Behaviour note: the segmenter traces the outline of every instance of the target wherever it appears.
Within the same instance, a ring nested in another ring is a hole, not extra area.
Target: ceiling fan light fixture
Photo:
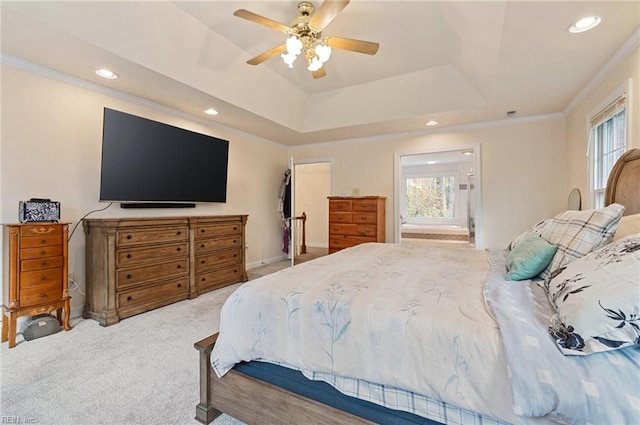
[[[328,61],[331,55],[331,47],[327,45],[323,44],[318,44],[315,48],[315,52],[317,56],[322,63],[324,63]]]
[[[286,40],[286,48],[288,53],[293,55],[295,56],[299,55],[302,51],[303,43],[297,36],[293,35]]]
[[[284,54],[284,52],[281,56],[285,63],[286,64],[287,64],[289,68],[293,68],[293,64],[297,57],[297,55],[290,53]]]
[[[318,70],[322,67],[323,63],[317,56],[315,56],[309,60],[309,65],[307,69],[313,72]]]

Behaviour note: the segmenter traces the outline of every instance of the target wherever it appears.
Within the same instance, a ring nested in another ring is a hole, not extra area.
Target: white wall
[[[294,175],[295,183],[294,202],[295,200],[295,215],[300,216],[304,211],[307,215],[306,228],[306,242],[307,246],[328,248],[328,201],[326,197],[330,195],[331,181],[331,165],[328,161],[319,163],[299,164],[295,165],[295,171]]]
[[[567,118],[568,184],[566,188],[567,196],[571,188],[576,187],[581,190],[583,201],[583,208],[588,195],[589,171],[586,149],[588,141],[588,114],[622,84],[626,83],[628,79],[632,79],[632,90],[631,95],[627,100],[631,102],[631,108],[625,116],[632,121],[631,126],[631,132],[628,136],[629,148],[640,148],[640,48],[636,47],[634,51],[601,82],[595,88],[591,93],[570,112]]]
[[[2,66],[1,130],[0,215],[1,223],[13,223],[18,221],[17,209],[18,202],[32,197],[49,198],[61,202],[61,221],[71,223],[72,229],[86,213],[108,205],[98,202],[99,190],[103,107],[107,107],[224,139],[230,140],[228,183],[228,198],[226,204],[198,204],[195,209],[123,210],[116,203],[105,211],[94,214],[90,217],[161,216],[231,214],[248,214],[247,231],[247,261],[250,266],[281,257],[281,220],[277,210],[278,192],[283,168],[287,168],[287,149],[280,145],[256,139],[246,135],[182,118],[136,103],[132,103],[69,84],[30,73],[7,66]],[[69,243],[69,268],[84,292],[85,280],[85,246],[82,225],[79,225]],[[84,297],[76,291],[71,293],[73,310],[76,315],[84,307]]]
[[[480,128],[432,131],[421,134],[379,138],[372,140],[345,141],[292,148],[291,153],[295,160],[322,157],[333,157],[334,195],[349,194],[357,187],[362,195],[378,195],[387,197],[386,212],[386,241],[393,241],[394,197],[393,179],[394,153],[440,149],[455,150],[462,146],[479,143],[481,147],[482,181],[482,204],[484,247],[506,246],[510,240],[540,220],[554,216],[566,207],[566,147],[564,118],[551,118],[534,121],[515,121],[510,125],[499,125]]]

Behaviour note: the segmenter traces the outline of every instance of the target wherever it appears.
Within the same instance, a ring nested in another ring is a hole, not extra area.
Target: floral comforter
[[[212,365],[217,375],[222,376],[238,362],[256,360],[271,362],[298,369],[309,376],[313,372],[355,379],[412,392],[510,423],[526,423],[525,419],[515,416],[500,334],[495,321],[485,308],[483,286],[489,275],[501,275],[505,265],[497,266],[499,273],[494,273],[487,252],[465,248],[446,248],[371,243],[358,246],[248,282],[236,290],[225,303],[221,313],[220,334],[211,357]]]

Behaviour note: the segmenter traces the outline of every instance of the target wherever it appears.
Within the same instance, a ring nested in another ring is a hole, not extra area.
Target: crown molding
[[[218,131],[223,131],[265,143],[276,145],[280,147],[287,148],[283,144],[230,127],[223,124],[212,122],[204,118],[193,115],[171,107],[136,96],[77,77],[35,63],[15,56],[0,52],[0,63],[31,73],[55,80],[104,95],[161,112],[199,124]]]
[[[638,27],[631,35],[609,59],[604,65],[590,80],[583,88],[565,108],[563,112],[566,117],[593,92],[606,78],[613,71],[640,45],[640,27]]]
[[[564,119],[565,115],[561,112],[555,113],[543,114],[514,118],[509,118],[498,120],[464,124],[436,129],[421,130],[417,131],[387,134],[376,136],[368,136],[356,138],[339,140],[294,146],[289,147],[290,151],[294,151],[311,147],[347,144],[366,142],[378,142],[394,139],[416,137],[437,134],[459,132],[471,130],[517,125],[526,123],[560,119]]]

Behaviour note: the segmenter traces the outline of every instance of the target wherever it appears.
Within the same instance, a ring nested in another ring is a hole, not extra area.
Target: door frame
[[[329,163],[330,169],[329,177],[330,193],[334,194],[334,158],[332,157],[309,158],[301,159],[297,159],[291,156],[289,160],[289,165],[291,172],[291,209],[292,219],[296,216],[295,205],[295,193],[296,189],[295,168],[296,165],[314,164],[323,163]],[[291,231],[290,236],[291,240],[290,245],[290,254],[291,266],[294,266],[295,256],[294,244],[295,242],[295,225],[290,226]]]
[[[446,147],[436,148],[425,148],[414,150],[398,151],[394,152],[394,215],[393,219],[394,239],[394,243],[401,243],[400,194],[402,190],[401,185],[401,157],[442,152],[468,150],[473,150],[474,154],[473,163],[475,180],[474,185],[475,217],[474,215],[475,227],[475,245],[476,249],[483,249],[482,203],[482,192],[481,143],[473,143],[471,144],[463,144]]]

